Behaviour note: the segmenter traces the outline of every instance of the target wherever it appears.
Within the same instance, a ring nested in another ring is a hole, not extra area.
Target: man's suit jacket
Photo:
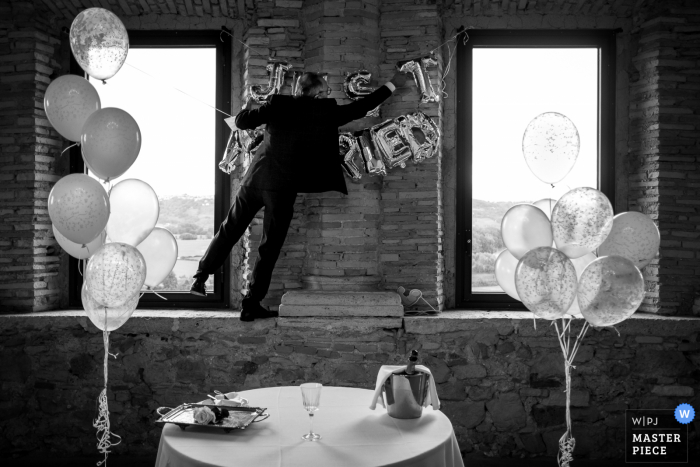
[[[387,86],[382,86],[370,95],[346,105],[338,106],[334,98],[318,99],[280,95],[273,95],[268,102],[257,109],[240,111],[235,120],[236,126],[241,129],[254,129],[261,125],[266,124],[264,140],[256,152],[252,163],[241,185],[272,191],[293,191],[299,193],[315,193],[329,191],[337,191],[347,194],[339,152],[338,127],[365,116],[367,112],[375,108],[393,93]]]

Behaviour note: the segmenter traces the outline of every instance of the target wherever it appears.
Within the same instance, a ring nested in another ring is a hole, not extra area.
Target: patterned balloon
[[[613,223],[613,208],[607,197],[601,192],[592,188],[583,187],[571,190],[562,197],[555,206],[552,213],[552,224],[554,239],[557,248],[571,258],[578,258],[594,250],[601,245],[611,231]]]
[[[544,212],[532,205],[526,204],[520,204],[509,209],[504,216],[501,223],[501,234],[504,244],[515,258],[519,260],[531,249],[543,246],[552,247],[552,230],[550,222]]]
[[[121,305],[113,307],[106,307],[101,305],[93,298],[88,289],[86,283],[84,283],[81,292],[81,298],[84,310],[85,310],[89,319],[95,326],[101,330],[110,332],[115,330],[122,326],[131,316],[135,310],[139,302],[140,292],[138,292]]]
[[[515,274],[515,282],[517,293],[523,304],[537,316],[544,319],[553,320],[563,316],[569,309],[576,296],[577,286],[576,272],[572,263],[562,252],[550,247],[540,247],[529,251],[518,263]]]
[[[81,68],[93,78],[103,80],[109,79],[117,73],[126,59],[129,47],[129,40],[126,28],[116,15],[110,11],[102,8],[88,8],[78,14],[71,25],[69,37],[72,52]]]
[[[46,91],[44,98],[44,108],[49,121],[59,134],[68,140],[76,142],[80,141],[81,130],[85,122],[90,115],[101,108],[101,101],[97,92],[91,83],[82,77],[74,75],[63,75],[51,82]]]
[[[56,229],[69,240],[80,245],[85,245],[93,241],[104,230],[109,218],[110,208],[108,195],[100,183],[84,174],[70,174],[60,179],[51,190],[48,200],[48,209],[51,220]]]
[[[524,157],[528,166],[535,176],[544,182],[552,184],[560,181],[571,171],[578,157],[580,145],[580,138],[576,127],[570,119],[560,113],[548,112],[535,117],[528,125],[523,136],[522,146]]]
[[[660,244],[660,234],[658,228],[650,217],[642,213],[632,211],[618,214],[613,219],[612,230],[598,250],[599,256],[618,255],[629,259],[640,269],[649,264],[656,255]]]
[[[612,326],[630,317],[640,305],[645,295],[644,280],[641,271],[627,258],[613,255],[601,257],[592,262],[585,270],[580,278],[578,290],[578,302],[584,318],[593,326]]]
[[[139,292],[146,278],[146,263],[144,257],[135,247],[122,243],[107,243],[96,252],[88,263],[85,277],[88,288],[95,301],[102,306],[115,307],[123,304],[135,294]]]

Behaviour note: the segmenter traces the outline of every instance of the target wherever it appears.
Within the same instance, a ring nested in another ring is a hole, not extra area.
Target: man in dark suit
[[[315,73],[306,73],[299,78],[300,96],[273,95],[262,107],[251,110],[252,100],[248,101],[235,120],[236,126],[242,130],[253,129],[266,124],[263,142],[256,153],[227,216],[200,262],[190,292],[202,296],[206,295],[205,282],[221,265],[259,210],[264,206],[263,233],[248,293],[242,302],[241,321],[248,321],[277,316],[276,312],[263,308],[260,303],[267,293],[274,267],[285,239],[293,214],[293,209],[297,193],[313,193],[336,191],[347,194],[338,147],[338,128],[352,121],[363,117],[389,97],[396,87],[405,85],[406,75],[398,73],[386,84],[364,98],[339,107],[334,99],[326,99],[331,92],[327,82]]]

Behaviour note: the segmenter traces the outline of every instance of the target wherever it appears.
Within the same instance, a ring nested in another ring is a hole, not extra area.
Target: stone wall
[[[555,454],[564,425],[563,360],[553,327],[540,320],[535,328],[529,313],[505,313],[496,318],[484,313],[453,312],[440,318],[334,319],[281,319],[241,323],[237,313],[153,312],[139,311],[122,327],[111,334],[111,352],[119,354],[109,362],[109,406],[113,431],[124,438],[113,450],[114,455],[155,457],[161,430],[153,425],[156,407],[200,400],[215,389],[224,391],[319,381],[326,385],[372,388],[380,365],[403,362],[409,350],[416,348],[435,377],[444,412],[452,422],[463,452],[481,451],[500,458]],[[0,453],[52,452],[52,456],[97,456],[92,420],[95,416],[95,402],[103,383],[103,346],[101,333],[79,312],[50,312],[41,314],[0,316]],[[680,402],[700,407],[700,320],[689,318],[632,318],[618,326],[619,336],[613,329],[589,330],[578,353],[572,379],[572,414],[577,458],[622,459],[624,446],[624,410],[638,408],[675,408]],[[700,421],[690,427],[690,447],[699,448]]]

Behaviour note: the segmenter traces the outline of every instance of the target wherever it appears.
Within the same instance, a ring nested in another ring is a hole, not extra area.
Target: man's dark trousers
[[[293,209],[297,192],[263,190],[253,187],[241,186],[228,214],[201,260],[197,271],[194,277],[205,279],[223,265],[232,248],[242,236],[258,211],[264,206],[263,235],[258,249],[259,255],[254,266],[248,297],[256,302],[261,301],[267,293],[270,283],[273,270],[286,237],[293,215]]]

